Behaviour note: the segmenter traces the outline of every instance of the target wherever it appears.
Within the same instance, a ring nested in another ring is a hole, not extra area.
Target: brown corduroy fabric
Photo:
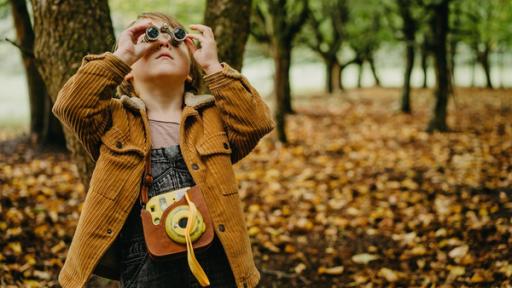
[[[107,251],[111,248],[133,204],[137,201],[143,173],[145,155],[151,151],[151,140],[147,115],[144,103],[138,96],[114,98],[116,88],[131,68],[109,51],[102,54],[91,54],[84,57],[80,68],[65,84],[59,93],[52,111],[62,123],[74,131],[96,164],[81,212],[77,227],[64,264],[57,279],[63,287],[83,287]],[[213,95],[196,95],[187,92],[184,96],[185,105],[181,116],[180,141],[183,157],[194,180],[201,187],[208,204],[215,230],[225,250],[238,287],[255,287],[260,279],[260,273],[255,265],[238,190],[238,185],[232,165],[250,153],[262,137],[272,131],[275,126],[269,108],[243,75],[223,62],[223,70],[203,77]]]

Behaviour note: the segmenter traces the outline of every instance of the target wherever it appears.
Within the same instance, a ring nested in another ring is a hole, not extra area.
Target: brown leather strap
[[[153,181],[153,177],[151,174],[151,151],[148,151],[147,155],[145,159],[145,168],[143,177],[142,182],[142,184],[140,196],[140,203],[142,207],[146,207],[145,206],[149,199],[148,196],[150,187],[151,187]]]

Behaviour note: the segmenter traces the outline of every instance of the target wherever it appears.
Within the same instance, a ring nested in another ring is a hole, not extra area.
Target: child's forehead
[[[150,23],[159,27],[163,26],[164,25],[169,25],[171,28],[172,26],[171,24],[159,19],[149,18],[141,18],[136,20],[136,23],[149,21]]]

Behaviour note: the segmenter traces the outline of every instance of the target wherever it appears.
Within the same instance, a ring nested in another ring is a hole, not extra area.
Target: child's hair
[[[187,92],[198,93],[201,88],[201,84],[202,74],[198,64],[195,60],[192,55],[190,55],[191,61],[190,71],[189,75],[192,77],[192,81],[185,81],[185,91]],[[168,24],[172,28],[181,27],[186,28],[174,18],[170,16],[160,12],[145,12],[138,15],[136,20],[130,23],[127,28],[132,26],[136,21],[140,19],[147,18],[161,21]],[[122,95],[124,94],[130,96],[134,95],[135,93],[134,87],[130,81],[123,80],[121,84],[117,88],[117,94]],[[112,52],[116,51],[118,47],[118,43],[117,40],[112,50]],[[184,42],[180,45],[186,45]]]

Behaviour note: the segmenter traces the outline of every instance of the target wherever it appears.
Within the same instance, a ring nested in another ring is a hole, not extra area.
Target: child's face
[[[157,80],[165,81],[172,78],[173,82],[177,80],[181,81],[185,81],[190,69],[191,61],[190,55],[185,43],[183,42],[176,47],[169,42],[172,36],[166,33],[161,32],[158,37],[157,41],[161,44],[154,50],[149,51],[132,65],[132,76],[138,81],[159,81]],[[154,19],[148,19],[159,28],[165,23],[161,21]],[[137,43],[140,43],[144,37],[144,33],[137,38]],[[169,28],[173,31],[173,26]]]

